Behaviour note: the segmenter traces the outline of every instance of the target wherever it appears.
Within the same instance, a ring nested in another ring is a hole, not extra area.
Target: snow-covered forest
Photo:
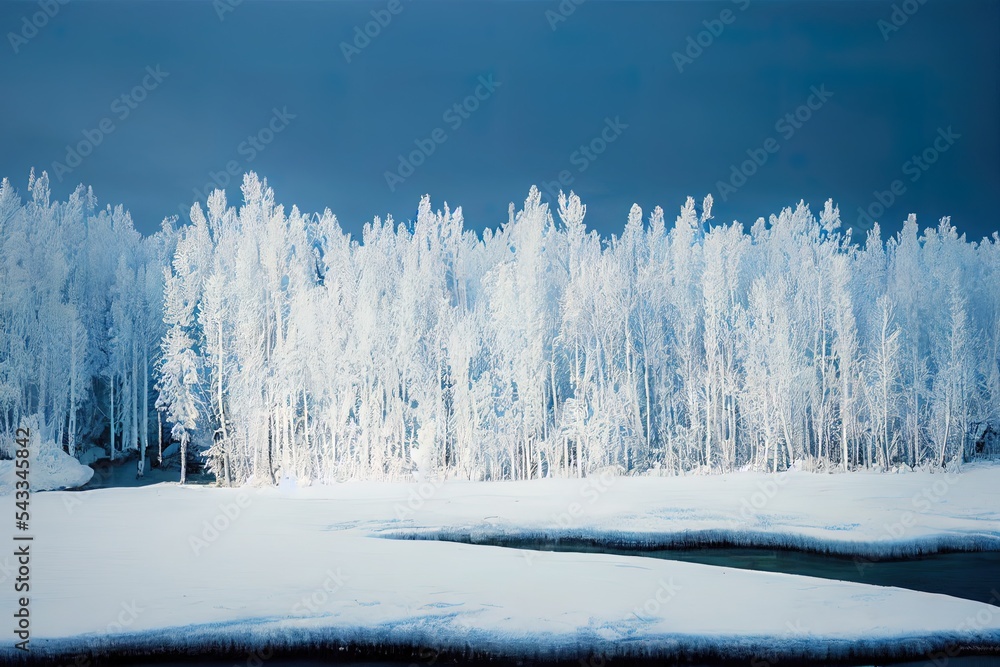
[[[99,208],[92,191],[80,187],[64,202],[53,202],[46,174],[30,180],[25,202],[6,178],[0,188],[0,432],[8,437],[23,420],[35,419],[44,436],[76,456],[88,446],[103,446],[111,456],[173,440],[205,454],[210,468],[225,484],[272,483],[286,476],[309,480],[410,478],[412,471],[473,479],[524,479],[548,476],[584,476],[613,466],[632,473],[738,469],[781,470],[794,464],[847,469],[942,463],[974,454],[976,430],[1000,420],[1000,235],[971,243],[945,219],[921,231],[912,215],[898,235],[883,239],[877,226],[863,238],[852,237],[830,201],[816,217],[804,203],[751,225],[711,223],[711,197],[699,208],[690,197],[671,224],[659,207],[647,216],[634,205],[619,236],[603,238],[585,226],[586,206],[574,195],[562,196],[553,212],[534,189],[501,227],[478,234],[464,228],[461,208],[435,211],[425,196],[412,222],[374,219],[357,240],[344,233],[332,213],[308,214],[279,205],[267,183],[251,173],[244,178],[242,206],[230,207],[222,190],[192,209],[189,227],[166,220],[157,234],[143,238],[123,208]]]

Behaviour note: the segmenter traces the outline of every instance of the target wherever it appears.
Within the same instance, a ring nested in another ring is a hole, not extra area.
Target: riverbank
[[[1000,653],[1000,606],[917,591],[667,560],[595,553],[560,553],[387,537],[463,535],[607,535],[648,543],[671,536],[692,540],[706,534],[826,546],[827,551],[859,555],[914,554],[936,549],[1000,550],[1000,466],[976,466],[956,475],[913,473],[904,475],[783,473],[671,478],[599,478],[508,483],[429,482],[409,484],[346,483],[322,488],[227,489],[160,484],[138,488],[42,493],[32,496],[31,656],[61,660],[75,656],[187,654],[246,656],[263,649],[302,652],[414,655],[418,652],[544,660],[604,657],[679,659],[885,660],[926,656],[961,646],[966,653]],[[25,657],[5,641],[0,659]],[[0,560],[8,587],[12,562]],[[14,611],[4,595],[4,615]]]

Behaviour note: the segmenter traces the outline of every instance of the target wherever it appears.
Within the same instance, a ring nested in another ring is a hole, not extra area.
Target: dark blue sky
[[[1000,2],[967,0],[896,0],[899,29],[890,32],[894,2],[737,0],[718,2],[583,2],[563,18],[559,3],[402,0],[358,3],[235,0],[122,3],[87,0],[14,2],[0,1],[0,128],[0,171],[24,193],[30,167],[49,170],[57,196],[64,197],[79,181],[93,186],[102,203],[124,203],[142,232],[154,231],[163,217],[188,209],[197,191],[225,178],[225,169],[254,170],[268,178],[280,202],[310,211],[329,207],[352,234],[375,214],[410,219],[423,192],[431,193],[435,205],[463,205],[468,227],[497,226],[506,220],[508,202],[522,202],[531,184],[558,186],[559,172],[588,205],[588,224],[606,234],[620,232],[633,201],[648,211],[658,203],[672,216],[687,196],[716,195],[715,219],[751,221],[803,198],[816,209],[833,196],[847,225],[860,228],[858,207],[870,208],[891,232],[912,210],[926,227],[946,213],[974,239],[998,230],[996,203],[1000,182]],[[343,49],[372,18],[372,10],[392,19],[347,62]],[[398,157],[419,150],[425,146],[411,175]],[[227,188],[231,201],[239,197],[238,176]],[[386,171],[407,176],[389,188]],[[89,153],[77,163],[67,146]],[[926,151],[933,164],[911,161]]]

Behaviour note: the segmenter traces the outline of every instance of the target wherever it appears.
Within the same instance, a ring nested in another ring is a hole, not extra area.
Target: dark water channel
[[[927,592],[944,594],[1000,606],[1000,552],[970,552],[933,554],[914,558],[875,561],[859,558],[835,556],[797,551],[753,548],[635,549],[610,547],[581,541],[565,540],[548,542],[507,540],[488,543],[493,545],[547,551],[600,553],[657,558],[761,571],[795,574],[884,586],[892,586]]]

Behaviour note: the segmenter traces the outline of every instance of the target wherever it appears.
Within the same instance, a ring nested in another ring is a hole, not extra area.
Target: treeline
[[[192,224],[141,238],[122,209],[98,210],[90,192],[81,188],[64,203],[50,203],[46,176],[30,182],[31,201],[22,203],[6,180],[0,190],[0,343],[0,429],[8,434],[24,416],[36,415],[52,439],[75,453],[85,441],[118,451],[150,443],[161,416],[168,437],[202,452],[220,481],[273,483],[286,475],[313,480],[407,478],[413,470],[476,479],[516,479],[587,474],[613,466],[629,472],[744,469],[781,470],[797,462],[843,469],[945,463],[972,453],[974,434],[1000,419],[1000,236],[969,243],[946,219],[921,233],[912,215],[899,234],[884,241],[877,226],[862,240],[841,229],[838,210],[828,201],[817,219],[803,203],[751,226],[711,224],[711,197],[698,210],[690,198],[671,226],[659,207],[646,219],[634,205],[621,235],[604,239],[584,226],[586,208],[575,195],[561,196],[554,215],[535,189],[500,229],[464,230],[461,209],[433,211],[426,196],[411,223],[375,219],[357,240],[344,233],[330,211],[312,215],[278,205],[267,183],[250,174],[244,178],[242,207],[229,207],[221,190],[192,209]]]
[[[162,335],[163,271],[173,254],[177,231],[167,222],[157,235],[144,238],[135,230],[129,214],[120,207],[99,209],[92,190],[80,186],[65,202],[51,202],[48,175],[36,179],[33,171],[28,184],[29,201],[23,202],[7,178],[0,183],[0,455],[9,454],[14,431],[23,419],[36,418],[44,441],[58,443],[72,455],[79,455],[85,448],[101,443],[112,458],[157,436],[157,416],[151,409]]]

